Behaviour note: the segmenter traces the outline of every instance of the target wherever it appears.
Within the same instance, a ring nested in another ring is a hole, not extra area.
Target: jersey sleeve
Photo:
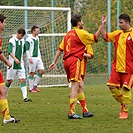
[[[12,48],[13,46],[11,42],[9,42],[8,45],[8,52],[9,56],[11,52],[12,54]]]
[[[24,47],[23,52],[24,55],[26,52],[26,50],[25,43],[23,49]]]
[[[26,40],[25,45],[25,51],[28,51],[30,47],[30,44],[28,40]]]
[[[87,54],[90,54],[93,58],[93,50],[91,45],[87,45],[86,48]]]
[[[97,42],[95,34],[88,33],[87,31],[79,29],[76,29],[76,32],[79,38],[82,42],[84,45],[89,45],[93,43]]]
[[[108,33],[106,33],[106,37],[105,41],[108,42],[114,42],[115,41],[115,37],[119,32],[120,34],[121,30],[116,30],[116,31]]]
[[[63,50],[64,52],[64,39],[63,39],[58,48],[58,50],[62,52]]]

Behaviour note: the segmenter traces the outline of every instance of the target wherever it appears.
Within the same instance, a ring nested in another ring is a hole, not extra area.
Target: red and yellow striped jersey
[[[64,60],[69,57],[72,56],[79,58],[81,60],[83,59],[83,55],[85,51],[85,47],[88,45],[93,44],[91,43],[97,42],[95,34],[91,34],[86,31],[82,29],[79,29],[75,27],[67,33],[64,37],[58,49],[58,50],[63,51],[64,51],[64,55],[63,58]]]
[[[131,73],[133,73],[133,30],[131,27],[130,30],[125,32],[124,32],[121,30],[117,30],[113,32],[109,33],[106,34],[106,41],[111,42],[115,43],[114,44],[115,50],[114,59],[113,63],[112,68],[116,69],[117,72],[128,73],[126,72]]]

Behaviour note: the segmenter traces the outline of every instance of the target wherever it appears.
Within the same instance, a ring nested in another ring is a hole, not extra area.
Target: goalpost
[[[51,72],[49,69],[49,66],[52,62],[56,51],[63,37],[71,28],[70,20],[71,18],[71,10],[68,6],[68,8],[53,7],[33,7],[13,6],[0,6],[0,13],[4,14],[6,17],[7,24],[2,34],[3,42],[3,53],[4,53],[6,57],[8,57],[7,46],[7,44],[12,35],[17,33],[18,28],[23,28],[26,30],[27,34],[31,34],[31,30],[30,30],[33,25],[35,25],[39,26],[40,30],[39,38],[40,40],[40,47],[42,58],[44,65],[45,69],[45,73],[39,84],[39,86],[45,86],[43,87],[54,86],[66,86],[68,85],[66,76],[63,65],[62,53],[58,60],[56,68]],[[3,75],[6,79],[6,67],[4,63],[3,62],[1,66],[3,71]],[[17,87],[21,84],[15,79],[12,85],[13,87]],[[27,74],[26,77],[28,77]]]

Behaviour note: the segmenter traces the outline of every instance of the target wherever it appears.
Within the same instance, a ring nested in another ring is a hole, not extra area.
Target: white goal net
[[[7,24],[2,34],[3,42],[3,53],[4,53],[6,57],[8,57],[7,46],[8,48],[7,44],[12,35],[16,33],[19,28],[24,28],[27,32],[27,34],[31,34],[30,30],[33,25],[35,25],[39,26],[40,30],[39,38],[40,40],[40,46],[42,58],[43,62],[44,62],[45,72],[42,79],[39,84],[39,86],[64,86],[68,84],[63,66],[62,54],[58,60],[57,66],[52,73],[49,69],[49,65],[51,64],[54,57],[56,51],[65,33],[71,29],[70,19],[71,17],[71,12],[70,8],[49,7],[30,7],[10,6],[0,6],[0,13],[4,14],[6,17]],[[4,63],[1,63],[1,69],[2,67],[4,77],[6,78],[6,67]],[[17,81],[19,80],[14,80],[12,87],[17,87],[21,84]]]

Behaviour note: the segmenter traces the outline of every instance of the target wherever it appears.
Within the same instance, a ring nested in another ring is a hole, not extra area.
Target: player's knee
[[[41,75],[44,74],[44,70],[39,70],[39,72]]]
[[[1,87],[1,94],[2,96],[6,96],[7,92],[7,88],[5,86],[1,86],[0,89]]]
[[[29,75],[30,76],[34,76],[35,73],[34,72],[30,72]]]
[[[24,79],[20,79],[20,81],[22,84],[26,83],[26,80]]]
[[[7,84],[11,84],[13,81],[14,80],[7,80]]]

